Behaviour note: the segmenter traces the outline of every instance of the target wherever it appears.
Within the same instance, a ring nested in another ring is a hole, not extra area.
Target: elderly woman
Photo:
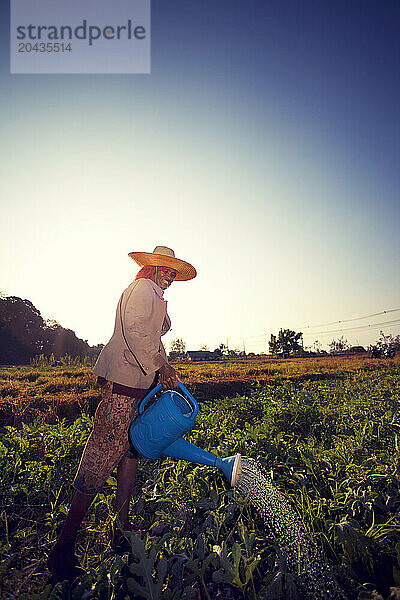
[[[167,303],[163,299],[163,294],[173,281],[184,281],[196,277],[196,270],[192,265],[175,257],[174,251],[164,246],[157,246],[152,253],[132,252],[128,255],[141,267],[135,279],[122,294],[117,305],[114,333],[100,354],[93,370],[98,377],[102,397],[94,416],[93,429],[86,443],[73,484],[76,489],[69,512],[60,535],[49,556],[48,563],[54,582],[72,578],[81,572],[74,551],[76,535],[89,506],[112,472],[117,466],[117,490],[114,508],[124,530],[135,528],[129,522],[129,506],[137,468],[137,456],[129,448],[128,431],[130,423],[137,415],[138,402],[156,385],[159,376],[164,389],[174,388],[177,384],[177,372],[169,365],[161,338],[170,328],[171,322],[166,310]]]

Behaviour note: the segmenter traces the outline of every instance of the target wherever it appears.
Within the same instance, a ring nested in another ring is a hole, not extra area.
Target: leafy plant
[[[64,583],[50,589],[45,559],[61,528],[72,497],[71,483],[92,423],[91,413],[100,395],[86,364],[62,364],[0,370],[0,389],[4,390],[0,412],[4,422],[0,448],[0,551],[2,555],[0,578],[2,599],[51,600],[72,598],[121,600],[128,596],[165,600],[295,598],[295,582],[281,560],[281,550],[257,511],[234,489],[230,489],[219,472],[204,466],[166,458],[159,462],[140,461],[135,512],[143,534],[127,534],[130,548],[117,557],[110,545],[115,480],[112,476],[93,502],[78,539],[77,554],[87,574],[71,586]],[[372,599],[373,588],[386,600],[400,582],[400,458],[397,421],[400,396],[400,370],[398,358],[389,363],[332,357],[323,359],[288,360],[284,363],[263,362],[181,366],[194,387],[218,379],[255,382],[246,393],[204,400],[196,423],[187,440],[222,457],[238,452],[257,460],[300,518],[310,538],[318,544],[348,598]],[[75,406],[77,411],[61,415],[63,409]]]

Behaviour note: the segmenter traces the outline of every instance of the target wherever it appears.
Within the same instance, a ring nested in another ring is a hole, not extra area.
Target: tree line
[[[59,357],[67,355],[74,357],[85,357],[96,358],[104,344],[90,346],[87,341],[77,337],[74,331],[64,328],[56,320],[44,320],[39,310],[28,300],[13,296],[4,296],[0,297],[0,364],[26,364],[33,358],[39,355]],[[278,356],[298,356],[328,354],[321,349],[320,343],[316,340],[311,348],[304,348],[303,341],[303,333],[281,328],[278,334],[272,334],[268,343],[269,353]],[[385,335],[381,330],[379,340],[368,348],[373,356],[392,356],[396,351],[400,351],[400,336]],[[337,340],[332,340],[328,347],[331,354],[355,351],[360,352],[366,351],[363,347],[359,346],[351,348],[349,343],[343,336]],[[171,340],[169,358],[182,358],[187,356],[186,345],[183,339],[179,338]],[[215,358],[244,356],[245,352],[237,349],[231,350],[222,342],[212,353]],[[208,347],[204,344],[199,350],[208,351]]]
[[[271,334],[268,344],[269,353],[273,355],[286,357],[293,356],[304,356],[327,355],[328,352],[323,350],[319,341],[315,340],[313,346],[308,348],[303,345],[303,333],[281,328],[277,334]],[[378,357],[382,356],[393,357],[396,352],[400,351],[400,335],[394,336],[390,334],[386,335],[381,330],[380,337],[375,343],[370,345],[367,349],[362,346],[353,346],[342,336],[338,339],[333,339],[329,344],[329,354],[352,353],[360,353],[371,352],[372,356]],[[176,338],[171,341],[169,357],[173,359],[187,357],[186,344],[182,338]],[[237,349],[233,350],[229,350],[225,344],[221,343],[212,353],[215,358],[224,356],[229,357],[245,356],[245,352]],[[209,349],[206,345],[202,345],[199,350],[208,351]]]
[[[280,329],[277,335],[271,335],[268,345],[270,354],[293,355],[302,355],[329,354],[323,350],[319,341],[315,340],[313,346],[309,348],[303,346],[303,333],[294,331],[289,329]],[[380,331],[380,338],[373,344],[369,345],[367,349],[362,346],[353,346],[342,336],[338,339],[334,339],[328,344],[330,354],[345,353],[361,353],[370,352],[375,356],[386,356],[390,357],[400,350],[400,335],[394,336],[390,334],[385,335],[383,331]]]
[[[56,320],[44,320],[39,310],[28,300],[13,296],[0,297],[0,364],[25,364],[38,355],[61,357],[67,354],[73,357],[82,356],[96,357],[104,345],[90,346],[87,341],[77,337],[73,330],[64,328]]]

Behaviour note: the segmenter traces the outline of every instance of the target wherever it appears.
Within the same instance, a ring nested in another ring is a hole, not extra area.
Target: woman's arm
[[[154,324],[151,319],[153,310],[154,294],[152,287],[146,284],[145,280],[139,280],[121,304],[121,325],[128,347],[133,353],[147,374],[158,370],[167,363],[166,357],[159,351],[159,346],[154,328]]]
[[[177,387],[177,373],[174,368],[169,365],[162,343],[155,342],[158,336],[155,336],[155,332],[152,328],[151,316],[154,309],[153,305],[155,298],[154,289],[143,280],[139,280],[126,299],[121,305],[122,326],[128,345],[147,374],[158,370],[161,377],[161,382],[164,389],[173,388]],[[159,344],[161,344],[161,352]]]
[[[163,365],[159,370],[160,376],[160,381],[162,385],[163,389],[177,388],[177,380],[178,374],[174,368],[168,363],[168,365]],[[167,361],[167,357],[164,346],[160,340],[160,350],[166,361]]]

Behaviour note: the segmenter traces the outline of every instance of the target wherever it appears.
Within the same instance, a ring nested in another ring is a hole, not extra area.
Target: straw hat
[[[130,252],[129,256],[141,267],[149,265],[156,266],[164,266],[172,268],[176,270],[177,274],[174,281],[182,281],[189,280],[195,277],[197,273],[195,268],[187,262],[177,258],[175,258],[175,254],[173,250],[164,246],[156,246],[152,253],[142,252]]]

